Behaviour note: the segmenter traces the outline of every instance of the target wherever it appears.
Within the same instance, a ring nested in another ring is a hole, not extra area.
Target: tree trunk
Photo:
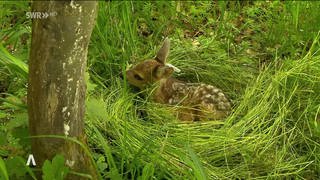
[[[75,138],[81,142],[85,143],[84,125],[85,99],[86,88],[85,83],[85,77],[86,61],[88,45],[93,27],[94,27],[97,8],[97,2],[91,1],[74,1],[58,1],[42,2],[34,1],[32,5],[32,12],[46,12],[50,16],[33,17],[31,50],[29,64],[28,106],[29,116],[29,124],[31,136],[49,135],[57,135]],[[63,154],[66,160],[66,165],[70,167],[73,171],[90,174],[93,179],[97,179],[96,169],[94,169],[90,160],[79,145],[69,140],[58,138],[40,137],[32,138],[32,152],[35,158],[38,168],[41,167],[46,159],[51,159],[57,154]],[[82,179],[79,177],[68,175],[68,179]]]

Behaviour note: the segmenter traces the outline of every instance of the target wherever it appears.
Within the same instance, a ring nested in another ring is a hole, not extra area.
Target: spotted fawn
[[[172,65],[166,64],[166,60],[169,53],[170,46],[170,42],[168,38],[166,38],[162,46],[154,59],[145,60],[126,71],[126,76],[129,83],[141,89],[141,90],[151,85],[156,85],[156,88],[152,95],[152,98],[155,102],[163,104],[173,105],[177,106],[177,110],[175,112],[178,118],[183,121],[216,120],[225,118],[230,113],[231,107],[230,102],[222,91],[218,88],[214,86],[200,83],[187,83],[171,77],[175,69]]]

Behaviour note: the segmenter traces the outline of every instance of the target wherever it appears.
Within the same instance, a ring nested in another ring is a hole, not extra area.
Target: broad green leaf
[[[5,163],[1,157],[0,158],[0,175],[1,179],[8,180],[9,180],[9,178]]]
[[[28,73],[28,68],[27,64],[20,59],[17,58],[13,56],[4,48],[2,44],[0,44],[0,63],[6,66],[13,72],[17,73],[21,77],[25,79],[27,79]]]
[[[9,177],[21,178],[26,175],[27,171],[25,163],[25,161],[22,157],[16,156],[17,157],[8,158],[6,161],[6,163],[8,171]]]
[[[62,180],[65,178],[69,171],[69,168],[65,166],[65,160],[63,156],[61,155],[57,155],[53,158],[52,163],[48,160],[46,160],[42,168],[43,174],[43,180]]]

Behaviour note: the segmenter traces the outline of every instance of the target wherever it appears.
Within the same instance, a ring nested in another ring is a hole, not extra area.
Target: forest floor
[[[86,130],[92,155],[103,179],[303,179],[315,179],[320,176],[320,24],[320,2],[299,2],[259,1],[253,2],[227,1],[173,2],[114,1],[100,2],[97,23],[92,35],[88,53],[88,61],[86,111]],[[27,179],[30,169],[24,166],[26,155],[30,150],[30,143],[28,139],[27,109],[25,104],[27,85],[27,63],[29,56],[31,37],[31,19],[26,18],[26,12],[31,11],[29,2],[7,2],[0,2],[1,39],[0,52],[0,175],[5,165],[11,179]],[[172,41],[168,62],[181,69],[181,73],[175,73],[175,77],[188,82],[201,82],[214,85],[222,89],[232,101],[234,111],[223,121],[216,121],[185,123],[179,121],[170,113],[174,107],[159,105],[143,97],[128,85],[121,75],[129,65],[154,56],[166,36]]]

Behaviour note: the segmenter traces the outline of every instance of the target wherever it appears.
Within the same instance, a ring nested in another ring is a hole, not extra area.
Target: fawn
[[[156,84],[156,88],[151,98],[157,103],[173,105],[177,105],[178,109],[176,112],[178,119],[185,121],[210,120],[216,120],[225,118],[229,113],[231,109],[231,105],[229,101],[221,90],[213,86],[200,83],[187,83],[171,77],[175,68],[165,63],[169,52],[170,46],[170,42],[168,38],[166,38],[162,46],[154,59],[146,60],[134,66],[126,71],[126,76],[129,83],[141,89],[141,90],[150,85]]]

